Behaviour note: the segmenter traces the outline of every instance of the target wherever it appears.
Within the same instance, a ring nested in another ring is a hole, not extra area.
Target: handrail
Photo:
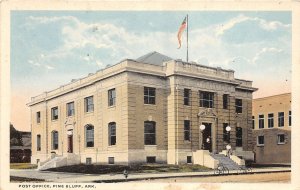
[[[225,171],[228,175],[229,173],[229,169],[221,163],[220,162],[215,170],[214,168],[214,174],[220,175],[221,174],[225,174]]]

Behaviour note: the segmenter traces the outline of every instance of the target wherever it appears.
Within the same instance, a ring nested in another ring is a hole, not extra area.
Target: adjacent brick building
[[[83,163],[122,164],[154,162],[174,164],[187,163],[193,163],[196,158],[194,153],[203,147],[213,153],[217,153],[225,149],[226,144],[231,144],[233,150],[248,151],[253,150],[252,137],[252,94],[256,89],[252,87],[252,81],[234,78],[234,71],[211,67],[193,63],[187,63],[181,60],[176,60],[156,52],[152,52],[137,59],[128,59],[83,78],[77,80],[53,90],[32,98],[29,104],[31,111],[32,135],[32,163],[47,161],[52,154],[63,156],[74,157]],[[199,128],[203,123],[206,127],[202,134]],[[231,125],[231,131],[227,134],[225,127]]]
[[[255,162],[262,164],[291,164],[291,126],[292,122],[291,111],[291,93],[286,93],[262,98],[254,99],[253,102],[253,137],[255,157]]]

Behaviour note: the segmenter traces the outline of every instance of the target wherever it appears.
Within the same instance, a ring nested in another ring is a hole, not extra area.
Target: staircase
[[[47,161],[41,162],[38,166],[38,170],[46,170],[50,168],[52,168],[64,166],[69,165],[75,165],[80,163],[80,157],[78,155],[71,153],[69,153],[63,156],[57,156],[57,155],[53,157],[46,160]]]
[[[55,157],[51,159],[44,164],[43,165],[39,165],[38,170],[46,170],[50,168],[53,168],[58,167],[64,165],[66,165],[67,161],[67,158],[66,157],[58,156],[59,157]]]
[[[219,164],[224,164],[222,165],[226,167],[230,170],[237,170],[241,167],[231,159],[228,157],[227,157],[223,154],[211,154],[211,156],[215,159],[219,161]]]

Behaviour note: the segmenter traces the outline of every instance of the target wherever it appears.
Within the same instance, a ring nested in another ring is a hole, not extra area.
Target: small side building
[[[30,163],[31,161],[31,132],[27,132],[19,131],[19,132],[21,136],[21,144],[17,145],[11,145],[10,148],[10,162],[13,163]]]
[[[281,94],[262,98],[254,99],[253,102],[253,114],[252,118],[253,124],[253,135],[255,158],[255,162],[259,164],[291,164],[291,119],[292,121],[291,112],[291,93]]]

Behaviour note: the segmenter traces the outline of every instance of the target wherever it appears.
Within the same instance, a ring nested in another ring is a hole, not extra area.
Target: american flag
[[[178,50],[180,47],[181,49],[181,38],[182,34],[185,29],[187,25],[187,21],[186,23],[187,18],[186,16],[182,23],[179,29],[177,36],[179,44]]]

